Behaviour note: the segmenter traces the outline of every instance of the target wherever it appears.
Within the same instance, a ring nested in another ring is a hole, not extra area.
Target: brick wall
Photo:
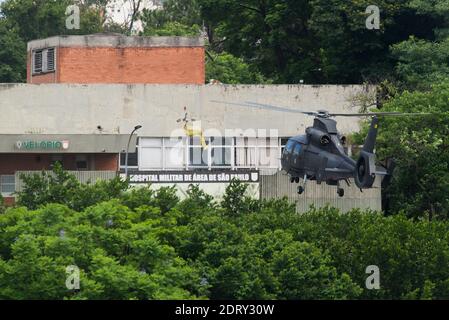
[[[169,84],[205,84],[205,63],[204,58],[205,52],[203,47],[155,47],[151,48],[145,47],[128,47],[124,48],[102,47],[95,48],[87,47],[61,47],[56,50],[57,72],[31,76],[30,72],[31,62],[31,53],[29,53],[27,66],[28,82],[33,83],[142,83]]]
[[[118,167],[119,155],[117,154],[96,154],[94,160],[94,170],[105,171],[118,171]]]

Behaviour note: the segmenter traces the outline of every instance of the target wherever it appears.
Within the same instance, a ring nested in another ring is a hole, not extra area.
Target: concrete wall
[[[137,123],[143,126],[138,132],[139,136],[170,136],[174,130],[181,131],[182,125],[175,121],[184,115],[183,107],[186,106],[191,116],[201,121],[201,126],[206,134],[217,135],[217,130],[224,135],[226,129],[240,129],[244,130],[273,129],[278,130],[279,136],[291,136],[304,133],[306,127],[312,125],[313,118],[300,114],[237,106],[230,103],[243,103],[247,101],[275,105],[293,109],[310,111],[324,108],[331,112],[356,112],[358,107],[349,107],[354,96],[367,91],[367,87],[356,85],[337,86],[327,85],[322,86],[300,85],[137,85],[103,84],[94,85],[52,84],[33,85],[27,84],[0,84],[0,134],[101,134],[96,126],[101,126],[103,134],[129,134]],[[359,126],[359,118],[336,117],[340,132],[346,133],[357,130]]]

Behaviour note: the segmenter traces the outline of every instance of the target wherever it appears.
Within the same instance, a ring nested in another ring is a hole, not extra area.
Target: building
[[[303,115],[239,106],[238,103],[249,101],[274,105],[300,110],[316,110],[325,107],[331,112],[357,111],[348,107],[352,97],[373,89],[356,85],[337,86],[287,85],[204,85],[204,49],[198,39],[178,38],[143,38],[116,36],[93,35],[50,38],[31,42],[28,47],[29,68],[33,69],[36,62],[36,52],[47,52],[54,48],[56,62],[53,69],[43,74],[30,72],[29,84],[0,84],[0,109],[3,115],[0,119],[0,178],[2,195],[13,201],[12,191],[21,189],[20,173],[51,168],[51,164],[58,161],[84,179],[112,176],[124,171],[124,153],[130,133],[137,124],[143,127],[132,137],[128,165],[131,182],[136,185],[151,183],[153,187],[175,184],[182,195],[190,183],[197,183],[209,193],[219,197],[233,176],[250,183],[250,192],[257,197],[275,197],[286,195],[299,200],[303,205],[312,203],[318,206],[331,203],[344,209],[356,206],[380,209],[380,189],[365,190],[363,194],[355,188],[348,190],[346,197],[337,201],[336,191],[327,186],[315,187],[312,181],[305,196],[291,195],[291,187],[285,176],[280,173],[280,155],[288,137],[301,133],[312,123],[313,119]],[[153,43],[163,43],[166,50],[173,50],[174,60],[163,67],[162,61],[155,61]],[[345,134],[359,129],[358,120],[353,118],[338,118],[338,128]],[[102,64],[105,56],[95,51],[104,48],[113,51],[114,63]],[[74,69],[67,57],[74,47],[82,58],[77,60],[78,68]],[[190,135],[183,123],[186,111],[196,133]],[[127,66],[127,76],[119,74],[116,64]],[[134,50],[139,51],[140,59],[133,60],[130,56]],[[121,61],[119,52],[128,50]],[[198,67],[201,71],[203,81],[199,81]],[[141,80],[130,84],[129,79]],[[160,74],[158,67],[167,71]],[[191,44],[178,47],[173,44]]]
[[[114,23],[121,25],[128,25],[131,20],[133,12],[135,7],[139,6],[137,11],[141,13],[144,9],[151,10],[161,9],[163,0],[113,0],[106,6],[106,17]],[[137,33],[143,31],[143,26],[140,20],[136,20],[134,24],[132,32]]]
[[[205,57],[204,40],[200,37],[127,37],[115,34],[101,34],[82,36],[58,36],[29,42],[27,50],[27,82],[32,84],[47,83],[124,83],[205,84]]]

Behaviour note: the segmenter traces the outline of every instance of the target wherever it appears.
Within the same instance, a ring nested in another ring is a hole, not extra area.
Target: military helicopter
[[[305,134],[292,137],[287,142],[281,156],[281,167],[290,177],[290,182],[299,183],[301,178],[305,182],[296,189],[299,195],[305,191],[306,182],[313,179],[319,184],[324,183],[337,186],[337,193],[340,197],[344,196],[344,190],[341,186],[342,180],[350,186],[350,178],[354,179],[356,185],[361,191],[372,187],[376,176],[391,176],[394,169],[394,162],[390,161],[386,168],[375,164],[376,157],[374,151],[378,128],[379,117],[386,116],[406,116],[427,115],[427,113],[374,112],[364,113],[330,113],[326,110],[310,111],[302,111],[264,104],[249,102],[243,103],[232,103],[226,102],[227,104],[279,111],[299,113],[314,117],[313,127],[306,127]],[[346,137],[340,134],[337,129],[337,122],[331,118],[336,116],[349,117],[371,117],[371,124],[363,147],[357,160],[352,159],[345,151],[344,146],[346,142]]]

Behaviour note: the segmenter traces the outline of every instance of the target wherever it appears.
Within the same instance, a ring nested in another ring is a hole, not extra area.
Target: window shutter
[[[53,48],[49,48],[51,49],[47,49],[47,66],[46,71],[54,71],[55,69],[55,49]]]
[[[55,71],[55,48],[50,48],[46,49],[43,49],[34,51],[33,54],[33,73],[51,72]]]
[[[38,73],[42,72],[42,65],[43,59],[42,54],[42,50],[40,50],[34,52],[34,58],[33,69],[34,73]]]

